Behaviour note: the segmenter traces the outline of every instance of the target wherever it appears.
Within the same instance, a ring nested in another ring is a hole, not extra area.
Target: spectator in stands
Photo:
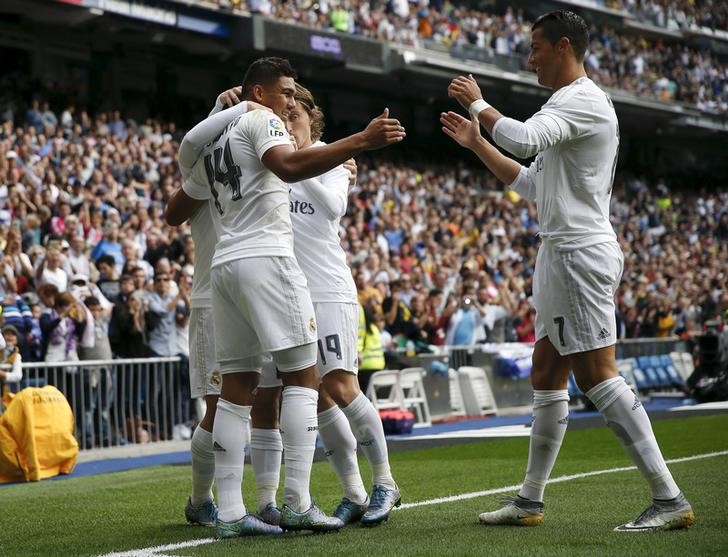
[[[41,286],[46,284],[50,284],[56,287],[60,293],[67,290],[68,282],[68,276],[62,265],[63,262],[62,257],[63,257],[58,248],[52,247],[47,250],[45,256],[42,257],[35,273],[36,283]]]
[[[673,313],[673,309],[669,298],[665,297],[659,303],[656,319],[656,329],[655,336],[659,338],[663,338],[671,335],[676,323],[674,314]]]
[[[78,346],[86,324],[86,311],[80,302],[67,292],[62,292],[56,296],[53,310],[49,313],[43,314],[40,319],[40,325],[43,336],[43,347],[44,361],[49,362],[78,361]]]
[[[100,366],[91,368],[83,374],[85,397],[85,423],[87,428],[83,435],[87,448],[96,445],[109,446],[111,439],[110,411],[114,398],[115,370],[109,366]],[[109,323],[111,315],[111,307],[104,309],[99,300],[92,296],[87,298],[83,301],[93,317],[93,346],[82,346],[79,354],[81,360],[112,360],[112,353],[109,338]],[[98,419],[94,419],[97,407],[99,411]],[[93,429],[96,425],[100,426],[98,432]]]
[[[464,297],[460,306],[453,314],[449,324],[446,339],[446,344],[451,345],[472,345],[485,339],[484,320],[484,311],[478,302],[468,296]]]
[[[358,356],[359,360],[358,377],[361,390],[365,393],[372,373],[385,368],[385,359],[381,339],[380,330],[376,323],[377,317],[374,310],[371,306],[362,306],[360,303],[359,322],[358,345]]]
[[[127,238],[121,241],[122,247],[122,255],[124,258],[125,262],[123,266],[122,274],[132,274],[132,272],[135,268],[140,267],[144,271],[145,277],[152,277],[154,273],[151,265],[145,260],[138,257],[138,248],[136,244],[133,240]]]
[[[70,249],[67,255],[67,259],[73,275],[82,275],[87,277],[90,276],[90,264],[87,256],[85,252],[85,242],[83,236],[74,233],[70,240]]]
[[[114,264],[116,273],[121,273],[124,262],[124,258],[122,254],[121,244],[119,241],[119,225],[110,220],[104,227],[103,239],[97,243],[92,252],[90,258],[98,264],[99,260],[104,256],[109,255],[113,257]]]
[[[4,251],[5,263],[12,272],[16,285],[16,291],[21,294],[30,289],[30,282],[33,277],[33,270],[31,262],[27,254],[22,251],[21,237],[18,229],[14,227],[8,231],[7,243]],[[7,270],[6,272],[6,285],[7,283]]]
[[[43,338],[40,326],[40,318],[42,314],[42,310],[41,305],[37,303],[33,303],[30,307],[31,313],[31,328],[29,333],[26,337],[27,341],[27,347],[28,361],[33,362],[38,362],[43,361]]]
[[[7,258],[0,259],[0,295],[7,291],[17,291],[17,286],[11,260]]]
[[[154,356],[173,356],[177,354],[177,350],[175,318],[177,305],[181,302],[189,310],[189,293],[186,282],[180,284],[177,295],[171,293],[169,272],[158,272],[154,278],[154,290],[146,294],[148,305],[146,316],[149,332],[149,347]]]
[[[21,353],[27,361],[31,361],[29,349],[28,336],[31,332],[32,328],[32,315],[29,307],[23,298],[17,296],[15,292],[9,291],[3,296],[1,304],[4,324],[13,326],[16,336],[16,343]]]
[[[401,283],[397,280],[390,282],[390,294],[383,302],[382,307],[387,329],[394,338],[403,342],[407,339],[416,340],[419,336],[419,332],[416,325],[412,319],[412,314],[408,307],[400,298],[401,288]]]
[[[0,413],[3,409],[2,398],[10,389],[11,384],[14,390],[19,390],[19,385],[23,377],[22,368],[22,359],[19,349],[15,343],[18,336],[13,326],[5,324],[2,328],[2,338],[0,338],[0,363],[12,366],[7,370],[0,369]]]
[[[119,279],[116,270],[116,266],[114,256],[110,254],[106,254],[97,259],[96,263],[99,273],[99,278],[97,283],[104,296],[108,299],[115,299],[119,293]]]

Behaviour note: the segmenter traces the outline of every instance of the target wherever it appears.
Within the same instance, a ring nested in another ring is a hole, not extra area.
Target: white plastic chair
[[[463,366],[458,369],[461,390],[465,405],[465,410],[467,415],[479,415],[490,414],[497,415],[498,409],[489,380],[484,370],[478,367]]]
[[[366,391],[366,395],[370,400],[377,410],[392,409],[401,409],[405,408],[404,401],[404,397],[400,383],[400,374],[398,370],[382,370],[372,374]]]
[[[414,427],[428,427],[432,425],[430,412],[423,381],[423,377],[425,373],[424,369],[419,366],[414,368],[405,368],[400,371],[400,385],[403,393],[404,401],[404,408],[413,410],[415,415],[415,422]]]
[[[635,378],[633,372],[633,361],[629,359],[623,360],[617,360],[617,370],[619,374],[623,377],[631,388],[636,388]]]
[[[457,416],[466,416],[465,405],[460,385],[459,373],[454,369],[450,368],[448,372],[449,386],[449,394],[451,414]]]
[[[692,354],[687,352],[680,353],[682,361],[682,369],[678,367],[678,370],[683,374],[683,378],[687,381],[688,378],[692,375],[695,370],[694,360]]]

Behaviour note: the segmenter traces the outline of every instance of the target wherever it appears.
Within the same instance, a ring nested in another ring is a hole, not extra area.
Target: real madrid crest
[[[316,331],[316,323],[314,318],[312,316],[309,321],[309,328],[312,333],[315,333]]]

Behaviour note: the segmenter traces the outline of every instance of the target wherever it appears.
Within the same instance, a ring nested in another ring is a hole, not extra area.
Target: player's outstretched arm
[[[441,113],[440,120],[443,132],[462,146],[472,150],[496,177],[505,184],[512,184],[516,179],[521,171],[522,165],[499,152],[496,148],[483,138],[480,132],[477,116],[472,114],[470,120],[454,112]]]
[[[380,149],[403,140],[407,134],[397,119],[389,118],[389,112],[386,108],[381,115],[371,121],[365,130],[324,146],[307,148],[303,150],[295,151],[289,145],[281,145],[268,149],[261,159],[264,165],[284,181],[291,183],[318,176],[328,171],[364,151]]]
[[[593,119],[589,114],[589,109],[583,109],[569,112],[552,107],[539,111],[526,121],[522,122],[503,115],[484,100],[480,89],[473,75],[455,77],[448,88],[448,95],[458,101],[471,115],[476,117],[498,146],[519,158],[529,158],[555,144],[589,132]]]
[[[501,113],[484,101],[482,93],[473,75],[469,73],[468,77],[460,76],[452,80],[448,88],[448,96],[457,100],[465,110],[471,114],[476,116],[479,122],[487,132],[491,135],[495,122],[504,117]]]

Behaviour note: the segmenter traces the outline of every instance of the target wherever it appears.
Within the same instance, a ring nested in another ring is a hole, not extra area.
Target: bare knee
[[[614,345],[607,347],[571,355],[570,359],[577,384],[584,394],[602,382],[617,376],[616,360],[615,355],[616,354]]]
[[[323,382],[319,389],[319,393],[317,411],[319,414],[337,405],[333,399],[328,393],[324,387]]]
[[[260,374],[256,372],[242,372],[238,373],[232,373],[224,374],[223,377],[220,397],[234,404],[245,406],[252,406],[254,399],[253,393],[257,386],[260,378]]]
[[[325,375],[322,382],[324,389],[328,393],[335,403],[342,407],[346,407],[357,398],[361,391],[359,387],[357,378],[354,374],[341,370],[335,370]]]
[[[546,337],[535,344],[532,362],[531,380],[534,390],[562,390],[567,388],[568,381],[568,377],[570,369],[568,359],[560,355]]]
[[[314,390],[318,390],[320,382],[320,378],[315,366],[311,366],[302,370],[293,372],[281,372],[281,378],[285,387],[294,386],[308,388]]]

